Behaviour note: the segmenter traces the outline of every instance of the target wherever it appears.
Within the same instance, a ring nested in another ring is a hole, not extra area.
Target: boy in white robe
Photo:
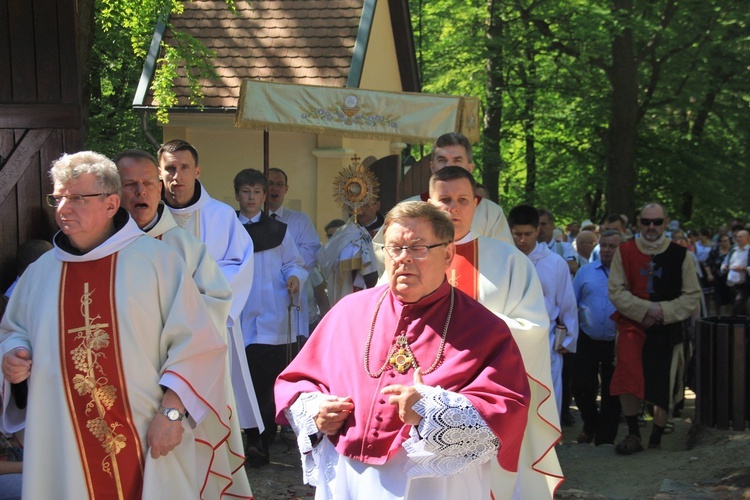
[[[550,250],[546,245],[537,243],[539,228],[539,212],[533,207],[526,205],[520,205],[513,208],[509,214],[509,223],[517,248],[529,257],[534,265],[541,282],[550,323],[549,348],[550,346],[552,378],[554,383],[558,414],[562,409],[562,353],[575,352],[578,333],[578,324],[577,307],[569,267],[564,259]]]
[[[301,306],[301,291],[308,277],[302,257],[298,251],[287,225],[266,215],[262,210],[268,190],[268,181],[259,170],[245,169],[236,174],[234,181],[235,197],[239,205],[238,218],[253,240],[255,253],[254,264],[254,280],[251,292],[240,317],[246,355],[259,403],[265,430],[259,433],[256,429],[246,429],[248,466],[259,467],[269,462],[269,448],[276,435],[276,430],[273,386],[276,378],[290,361],[296,347],[297,337],[307,337],[308,319]]]

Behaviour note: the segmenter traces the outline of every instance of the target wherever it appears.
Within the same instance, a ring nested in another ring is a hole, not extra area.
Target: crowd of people
[[[303,481],[316,487],[316,498],[551,498],[564,477],[555,452],[562,425],[578,425],[570,409],[575,399],[582,421],[578,443],[612,444],[619,455],[644,451],[640,428],[644,410],[654,415],[647,448],[658,448],[682,396],[690,322],[705,314],[747,315],[749,234],[740,221],[732,221],[714,234],[707,230],[683,232],[658,202],[645,205],[631,228],[625,215],[612,214],[597,225],[588,220],[558,228],[552,211],[524,204],[508,211],[478,192],[470,142],[457,132],[438,138],[431,152],[429,191],[400,203],[383,216],[377,196],[347,219],[330,221],[322,243],[309,215],[283,206],[290,183],[284,170],[241,169],[234,178],[236,209],[211,197],[202,182],[198,151],[184,140],[167,141],[155,155],[131,148],[110,159],[91,151],[65,155],[51,165],[52,193],[46,197],[60,229],[51,243],[34,239],[18,248],[19,277],[4,294],[8,299],[0,329],[2,364],[2,433],[23,443],[24,465],[8,469],[6,497],[45,498],[120,497],[252,498],[252,470],[269,464],[277,433],[294,433],[303,466]],[[618,424],[623,416],[629,431],[618,441]]]

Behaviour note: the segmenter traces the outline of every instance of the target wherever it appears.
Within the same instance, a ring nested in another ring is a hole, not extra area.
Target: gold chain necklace
[[[380,298],[373,314],[372,321],[366,343],[364,357],[364,368],[368,375],[373,378],[378,378],[388,369],[394,368],[400,373],[406,373],[411,366],[415,369],[419,368],[419,364],[410,347],[405,335],[398,335],[395,342],[391,347],[386,357],[386,361],[383,365],[376,373],[372,373],[370,369],[370,361],[369,357],[372,338],[378,314],[383,301],[390,290],[386,290]],[[437,368],[441,361],[445,345],[449,325],[454,305],[454,287],[450,288],[450,304],[444,328],[442,334],[440,346],[435,360],[431,366],[426,370],[421,373],[424,375],[429,374]]]

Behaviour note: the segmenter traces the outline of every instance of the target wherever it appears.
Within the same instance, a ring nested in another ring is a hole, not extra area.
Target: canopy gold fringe
[[[403,93],[289,84],[246,80],[242,86],[235,122],[235,127],[274,131],[300,132],[412,143],[430,143],[446,132],[461,132],[474,144],[479,141],[479,102],[477,98],[413,93]]]

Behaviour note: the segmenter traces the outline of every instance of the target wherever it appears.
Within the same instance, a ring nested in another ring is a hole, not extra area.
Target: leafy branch
[[[169,109],[179,103],[174,88],[176,82],[181,78],[186,78],[189,91],[189,103],[202,109],[201,103],[204,96],[202,89],[202,79],[213,79],[217,77],[212,61],[216,53],[209,49],[198,39],[186,32],[177,30],[172,25],[166,24],[173,37],[172,46],[162,40],[160,48],[161,55],[158,60],[151,86],[157,108],[156,116],[159,122],[168,123]],[[185,2],[180,0],[99,0],[99,25],[104,32],[123,29],[127,31],[134,57],[143,60],[146,56],[150,41],[159,21],[166,22],[170,16],[183,14]],[[236,13],[235,0],[225,0],[228,9]]]

